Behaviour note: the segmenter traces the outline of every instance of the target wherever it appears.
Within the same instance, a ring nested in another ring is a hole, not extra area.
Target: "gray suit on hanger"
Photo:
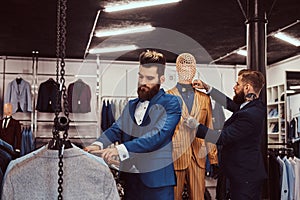
[[[24,78],[18,85],[16,80],[17,79],[15,79],[8,84],[6,92],[4,98],[4,103],[11,103],[13,107],[13,113],[17,112],[18,108],[18,103],[20,104],[20,108],[21,108],[23,112],[32,112],[31,92],[31,88],[30,83],[24,80]]]

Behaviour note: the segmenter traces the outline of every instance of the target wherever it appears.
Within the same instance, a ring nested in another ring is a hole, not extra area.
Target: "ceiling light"
[[[106,12],[114,12],[126,10],[138,8],[147,7],[158,5],[166,4],[171,3],[179,2],[182,0],[155,0],[149,1],[149,0],[147,1],[137,1],[129,2],[125,4],[115,4],[106,6],[104,10]]]
[[[274,38],[275,37],[291,44],[297,47],[300,46],[300,40],[291,36],[287,34],[282,32],[277,32],[279,33],[274,34]]]
[[[292,90],[296,90],[300,89],[300,85],[293,85],[288,87]]]
[[[136,26],[123,28],[119,28],[103,30],[97,30],[95,34],[96,37],[103,37],[119,35],[127,34],[138,33],[142,32],[153,31],[155,28],[150,25],[144,25],[140,26]]]
[[[108,47],[102,48],[98,48],[90,49],[89,52],[91,54],[97,54],[108,53],[115,52],[126,51],[130,51],[138,49],[139,48],[135,45],[124,45],[122,46]]]
[[[245,50],[240,49],[236,51],[236,53],[243,56],[247,56],[247,51]]]
[[[296,92],[295,90],[286,90],[286,94],[292,94]]]

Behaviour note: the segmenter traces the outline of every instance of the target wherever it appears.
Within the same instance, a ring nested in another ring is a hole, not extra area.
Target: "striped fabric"
[[[182,116],[177,126],[172,140],[173,142],[173,157],[175,170],[177,177],[177,185],[175,188],[175,199],[181,200],[182,199],[181,195],[183,191],[184,182],[188,183],[189,191],[189,195],[191,200],[198,199],[204,199],[205,179],[205,167],[206,155],[208,154],[209,159],[211,164],[217,164],[218,162],[216,145],[210,143],[206,143],[203,139],[195,138],[195,130],[191,130],[183,124],[185,118],[189,116],[196,118],[199,122],[205,125],[210,128],[213,128],[212,123],[212,115],[210,98],[205,94],[201,92],[195,91],[194,103],[190,115],[186,106],[183,101],[182,110]],[[166,92],[174,95],[181,97],[178,89],[175,87],[170,90]]]

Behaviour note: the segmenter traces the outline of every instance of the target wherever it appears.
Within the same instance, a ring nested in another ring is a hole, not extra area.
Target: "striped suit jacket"
[[[191,113],[188,113],[188,109],[183,100],[182,109],[182,115],[180,120],[176,127],[172,140],[173,144],[173,157],[175,170],[182,170],[187,168],[193,157],[194,157],[199,167],[205,168],[206,155],[208,154],[209,159],[211,164],[215,164],[218,163],[217,152],[216,145],[211,143],[207,143],[202,139],[195,137],[195,130],[192,130],[183,124],[185,118],[189,116],[193,117],[197,119],[199,123],[204,124],[208,127],[213,128],[212,121],[212,115],[211,104],[209,96],[199,91],[195,91],[194,101]],[[181,97],[180,93],[176,87],[172,88],[167,93]]]

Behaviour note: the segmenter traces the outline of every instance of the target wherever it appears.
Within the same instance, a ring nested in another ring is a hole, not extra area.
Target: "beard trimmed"
[[[241,104],[245,102],[245,95],[244,91],[242,91],[240,92],[235,94],[234,98],[233,96],[233,101],[237,104]]]
[[[152,98],[159,92],[160,88],[160,84],[157,84],[151,88],[149,88],[149,87],[145,85],[141,85],[139,86],[137,91],[138,95],[139,98],[143,100],[150,100]],[[146,88],[148,89],[145,89]]]

